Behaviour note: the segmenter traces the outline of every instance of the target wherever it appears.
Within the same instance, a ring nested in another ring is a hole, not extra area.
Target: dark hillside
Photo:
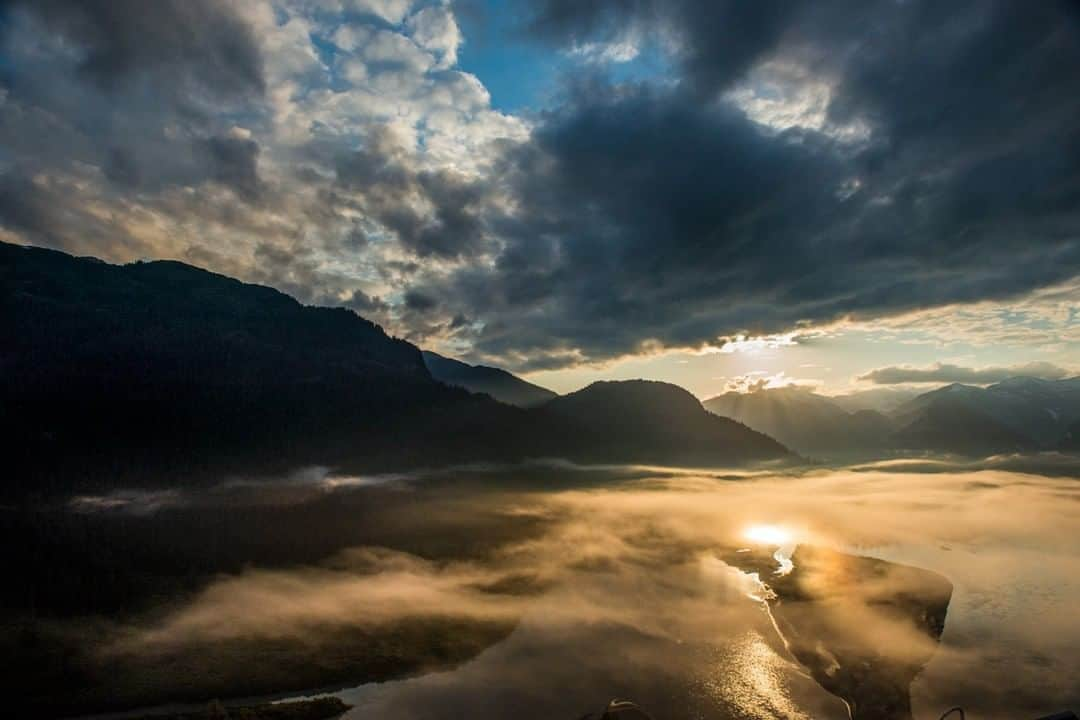
[[[402,446],[394,440],[430,436],[420,416],[433,417],[452,410],[469,417],[501,415],[501,405],[434,382],[418,349],[348,310],[308,307],[270,288],[251,285],[176,262],[152,262],[118,266],[41,249],[0,244],[3,321],[2,427],[13,446],[20,471],[9,483],[30,482],[35,490],[58,474],[91,486],[122,478],[197,474],[200,470],[235,463],[248,468],[253,457],[270,470],[306,462],[338,462],[348,458],[397,459]]]
[[[500,368],[469,364],[440,355],[430,351],[423,351],[423,357],[427,367],[435,379],[448,385],[464,388],[472,392],[487,394],[500,402],[521,407],[534,407],[554,398],[558,395],[547,389],[528,382]]]
[[[736,423],[711,416],[686,392],[672,385],[603,384],[529,412],[434,380],[419,349],[348,310],[304,306],[282,293],[175,262],[146,262],[120,266],[43,249],[0,244],[0,429],[10,444],[11,472],[2,492],[19,496],[61,490],[160,485],[220,478],[223,473],[283,472],[308,463],[360,470],[393,469],[477,461],[502,461],[542,455],[588,459],[670,461],[683,456],[728,463],[786,454],[778,444]]]
[[[737,461],[741,462],[793,456],[784,446],[771,438],[731,419],[717,416],[705,410],[697,398],[682,388],[668,383],[641,380],[596,382],[581,390],[555,399],[540,408],[541,418],[552,426],[557,445],[566,448],[570,456],[585,459],[620,457],[631,461],[700,464]]]

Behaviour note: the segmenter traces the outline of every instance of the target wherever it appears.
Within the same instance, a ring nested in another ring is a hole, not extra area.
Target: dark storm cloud
[[[388,309],[387,303],[377,296],[370,296],[359,290],[355,290],[351,294],[348,299],[341,304],[355,311],[360,314],[368,317],[379,314],[385,313]]]
[[[172,83],[198,85],[221,96],[263,89],[262,60],[250,29],[233,14],[227,5],[213,0],[47,0],[1,0],[0,12],[26,12],[81,51],[80,70],[103,88],[111,89],[147,73],[166,73]]]
[[[883,385],[909,383],[957,383],[986,384],[999,382],[1013,377],[1022,376],[1053,380],[1069,377],[1070,371],[1048,362],[1032,362],[1020,365],[997,367],[973,368],[939,363],[929,367],[894,366],[875,369],[857,379]]]
[[[404,248],[421,257],[456,258],[481,252],[486,244],[480,205],[485,201],[488,189],[485,184],[448,170],[426,170],[418,167],[415,156],[403,149],[400,139],[387,127],[377,127],[369,134],[362,148],[336,158],[336,177],[342,187],[359,194],[361,205],[370,216],[391,231]]]
[[[535,144],[516,158],[517,193],[528,201],[514,223],[501,228],[512,238],[492,276],[463,271],[450,295],[475,296],[477,305],[522,313],[521,320],[504,329],[491,325],[481,340],[486,349],[497,351],[561,336],[590,355],[632,350],[642,339],[656,337],[672,343],[694,343],[715,335],[716,315],[727,311],[716,302],[736,294],[751,297],[776,291],[776,284],[797,283],[806,264],[801,248],[783,241],[810,225],[822,225],[833,203],[833,194],[844,170],[813,137],[779,143],[762,134],[729,108],[703,109],[689,96],[641,88],[619,91],[551,118],[536,134]]]
[[[52,223],[48,206],[41,201],[41,195],[28,179],[12,173],[0,175],[0,219],[8,226],[16,228],[34,237],[47,237],[51,232]]]
[[[259,182],[257,172],[257,162],[259,147],[255,141],[248,139],[225,137],[211,137],[204,144],[210,163],[212,175],[218,181],[231,187],[242,197],[248,200],[255,200],[259,193]]]
[[[610,85],[590,77],[573,80],[562,105],[541,118],[530,143],[510,155],[500,181],[514,188],[521,210],[497,225],[506,245],[491,267],[467,268],[424,289],[444,296],[443,309],[483,320],[475,353],[522,367],[545,367],[575,357],[602,359],[653,347],[700,345],[740,331],[773,332],[850,317],[869,318],[950,303],[1009,297],[1074,277],[1080,266],[1080,109],[1073,68],[1080,66],[1080,37],[1075,16],[1062,5],[895,3],[826,3],[780,12],[765,4],[612,2],[544,5],[533,27],[541,36],[568,45],[657,28],[676,39],[677,82]],[[761,126],[724,93],[771,63],[797,64],[832,86],[823,125],[782,130]],[[722,42],[729,27],[747,29],[741,44]]]
[[[407,309],[423,313],[435,308],[437,304],[436,300],[419,292],[414,291],[410,291],[405,294],[404,301]]]
[[[139,171],[135,156],[128,148],[116,147],[110,150],[106,157],[103,169],[105,176],[113,183],[120,186],[134,187],[139,184]]]
[[[713,345],[737,333],[772,333],[849,318],[867,319],[968,301],[1011,298],[1076,276],[1080,267],[1080,31],[1074,6],[1061,3],[847,1],[792,3],[697,0],[610,0],[540,3],[527,10],[531,35],[561,50],[614,41],[651,48],[671,61],[662,74],[638,67],[616,82],[596,76],[596,65],[567,71],[565,90],[531,119],[528,139],[478,144],[466,162],[445,146],[498,136],[484,98],[454,70],[395,70],[396,93],[420,81],[422,101],[410,106],[376,84],[380,60],[351,81],[307,43],[334,24],[278,25],[264,44],[230,3],[212,1],[1,0],[0,43],[0,221],[25,240],[116,259],[165,253],[278,287],[307,302],[345,303],[419,342],[451,336],[478,360],[528,368],[548,368],[662,348]],[[456,115],[453,140],[429,135]],[[355,292],[362,276],[386,300]]]
[[[0,171],[7,201],[17,192],[21,207],[5,209],[5,222],[25,235],[27,240],[79,252],[125,259],[135,254],[153,256],[161,252],[148,240],[134,242],[119,215],[101,212],[102,205],[132,209],[141,207],[169,213],[171,208],[156,206],[152,195],[173,187],[195,187],[212,180],[232,188],[238,197],[253,201],[260,189],[256,171],[257,145],[252,141],[226,136],[233,123],[220,114],[250,112],[264,90],[263,61],[251,28],[235,14],[230,4],[207,0],[145,2],[93,0],[0,0],[0,51],[4,58],[0,82]],[[95,171],[107,182],[99,185]]]

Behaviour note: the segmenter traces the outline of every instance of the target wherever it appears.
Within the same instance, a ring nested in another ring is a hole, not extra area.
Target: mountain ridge
[[[826,397],[800,387],[785,387],[759,390],[747,393],[728,392],[703,401],[704,407],[715,414],[733,418],[759,431],[767,434],[799,452],[810,453],[830,453],[866,450],[885,446],[881,428],[890,423],[884,416],[871,409],[850,413]]]
[[[953,383],[923,394],[896,408],[890,415],[905,425],[929,407],[939,403],[954,407],[962,406],[1030,439],[1036,447],[1053,448],[1063,439],[1072,423],[1080,419],[1080,377],[1051,380],[1020,376],[1016,376],[985,387]]]
[[[637,433],[630,443],[608,419],[613,414],[591,406],[589,419],[572,420],[543,406],[525,410],[435,380],[418,348],[347,309],[309,307],[274,289],[249,284],[171,260],[116,265],[40,248],[0,243],[0,336],[0,429],[11,442],[12,477],[0,491],[17,495],[70,489],[187,482],[230,474],[281,473],[302,465],[328,465],[361,472],[485,461],[512,461],[541,456],[605,462],[660,462],[681,455],[672,437],[661,433],[662,423],[645,423],[655,435]],[[739,426],[702,421],[699,403],[684,426],[697,445],[693,454],[717,463],[791,457],[785,448]],[[710,435],[718,450],[701,447],[702,437]],[[596,447],[586,447],[581,438],[592,437]],[[747,438],[749,452],[739,446],[739,437]]]
[[[435,379],[446,384],[463,388],[471,392],[484,393],[501,402],[520,407],[534,407],[557,397],[557,393],[529,382],[503,369],[484,365],[472,365],[425,349],[422,353],[427,368]]]
[[[930,390],[896,405],[887,414],[865,409],[849,412],[848,404],[803,388],[790,387],[761,389],[750,393],[727,393],[707,399],[703,403],[710,411],[731,417],[773,437],[799,452],[830,456],[861,452],[934,451],[969,455],[1026,452],[1071,448],[1080,433],[1080,378],[1052,380],[1018,376],[984,387],[954,383]]]
[[[602,420],[619,429],[611,437],[624,444],[622,453],[636,460],[645,460],[633,446],[647,437],[652,439],[653,446],[666,461],[704,464],[723,456],[732,456],[745,460],[760,460],[770,458],[795,458],[793,454],[777,440],[734,420],[708,412],[697,398],[681,387],[667,382],[638,379],[619,381],[597,381],[578,391],[555,398],[539,408],[540,412],[558,417],[565,432],[564,445],[578,448],[580,455],[593,458],[613,441],[597,434],[597,426]],[[725,443],[718,447],[712,444],[719,438]]]

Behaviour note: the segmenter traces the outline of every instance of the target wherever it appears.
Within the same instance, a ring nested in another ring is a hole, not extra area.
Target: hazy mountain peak
[[[908,433],[906,442],[926,442],[935,432],[942,437],[933,441],[943,449],[949,449],[948,437],[954,435],[959,443],[962,426],[976,424],[984,428],[986,440],[980,448],[973,437],[963,439],[961,444],[971,448],[1008,450],[1018,447],[1055,447],[1066,434],[1070,424],[1080,418],[1080,385],[1073,379],[1049,380],[1027,376],[1015,376],[985,388],[956,384],[950,385],[920,395],[893,411],[893,418],[903,426],[921,425],[925,431]]]
[[[975,386],[968,385],[961,383],[955,382],[947,385],[939,389],[943,392],[953,393],[972,392],[977,392],[982,389]]]
[[[1055,381],[1029,376],[1014,376],[1000,381],[990,387],[1020,387],[1043,386],[1051,385]]]
[[[710,411],[720,416],[729,417],[776,438],[796,451],[810,453],[848,452],[881,445],[888,430],[889,421],[878,414],[854,416],[829,398],[818,394],[811,388],[788,386],[765,389],[752,393],[729,392],[706,400],[703,405]]]

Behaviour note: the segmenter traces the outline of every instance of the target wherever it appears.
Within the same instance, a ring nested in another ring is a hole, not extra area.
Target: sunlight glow
[[[792,536],[790,532],[783,527],[772,525],[754,525],[745,529],[743,533],[744,538],[757,544],[764,545],[785,545],[791,542]]]
[[[742,352],[756,353],[767,350],[798,345],[798,335],[794,332],[789,333],[758,336],[748,336],[744,334],[739,334],[725,340],[719,349],[719,353],[728,354]]]

